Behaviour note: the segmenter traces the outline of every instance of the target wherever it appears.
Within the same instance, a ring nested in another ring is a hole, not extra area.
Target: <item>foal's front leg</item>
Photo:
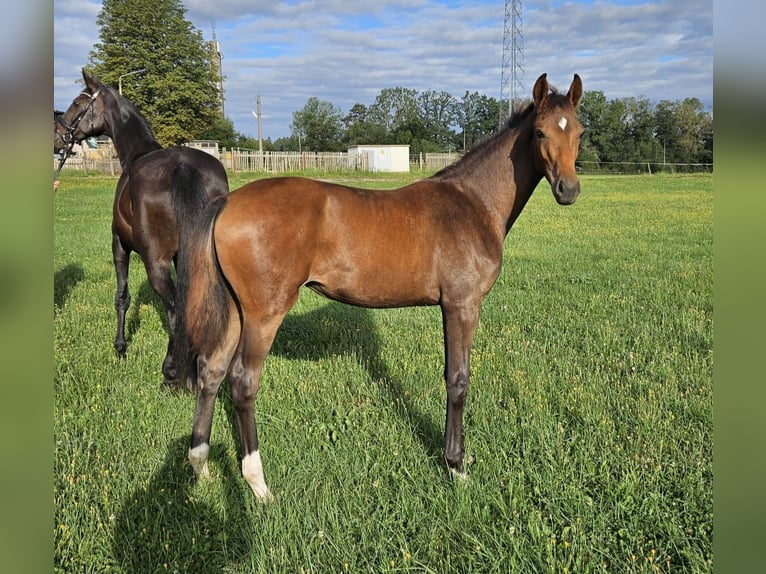
[[[125,358],[127,346],[127,342],[125,336],[125,317],[131,301],[129,292],[128,281],[130,255],[130,251],[124,247],[118,233],[113,233],[112,248],[114,268],[115,268],[117,287],[114,302],[115,308],[117,315],[117,329],[114,343],[114,347],[119,358]]]
[[[447,393],[444,454],[449,469],[454,476],[461,479],[467,478],[463,465],[464,454],[462,424],[462,419],[470,375],[470,355],[473,337],[478,323],[479,305],[472,305],[451,307],[442,304],[445,350],[445,368],[444,375]]]

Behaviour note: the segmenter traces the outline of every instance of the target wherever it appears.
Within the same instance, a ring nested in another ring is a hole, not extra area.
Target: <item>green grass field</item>
[[[114,357],[114,281],[110,247],[110,218],[115,179],[65,174],[55,200],[54,296],[55,394],[54,542],[56,572],[435,572],[569,572],[711,572],[713,567],[712,440],[712,176],[583,176],[583,192],[575,206],[559,207],[543,183],[508,236],[503,272],[484,304],[473,351],[472,374],[465,419],[469,483],[452,483],[441,456],[445,397],[439,308],[367,310],[330,302],[306,290],[282,326],[266,366],[256,407],[266,479],[277,500],[271,505],[257,504],[240,474],[235,424],[227,386],[219,396],[213,428],[210,465],[214,480],[196,484],[186,458],[194,405],[192,395],[173,396],[159,386],[167,338],[161,305],[148,284],[140,258],[133,256],[130,280],[133,303],[128,313],[129,355],[123,362]],[[390,189],[414,177],[365,178],[360,185]],[[232,176],[232,188],[251,176]],[[324,176],[353,184],[352,176]]]

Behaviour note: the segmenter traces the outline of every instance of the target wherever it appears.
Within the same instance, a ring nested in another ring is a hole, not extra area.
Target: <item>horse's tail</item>
[[[175,305],[176,324],[173,353],[177,363],[177,382],[187,385],[196,378],[196,358],[200,353],[211,352],[225,336],[229,320],[231,299],[226,282],[219,268],[213,242],[213,231],[216,218],[226,204],[227,196],[218,196],[208,203],[200,171],[182,162],[175,168],[171,187],[177,216],[179,235],[179,246],[176,264],[177,275]]]

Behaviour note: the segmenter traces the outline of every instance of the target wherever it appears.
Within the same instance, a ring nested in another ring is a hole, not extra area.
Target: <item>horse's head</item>
[[[544,73],[537,80],[533,89],[533,98],[535,109],[532,142],[531,146],[537,167],[550,184],[554,196],[559,204],[566,205],[573,204],[580,192],[580,183],[576,173],[575,164],[579,150],[579,142],[583,128],[577,117],[576,108],[582,95],[582,81],[576,73],[566,96],[550,91],[546,76]]]
[[[85,81],[85,88],[73,101],[67,110],[54,120],[54,151],[60,151],[72,143],[78,143],[89,137],[101,135],[107,132],[108,128],[105,122],[101,100],[107,88],[94,77],[89,75],[83,70],[83,77]]]

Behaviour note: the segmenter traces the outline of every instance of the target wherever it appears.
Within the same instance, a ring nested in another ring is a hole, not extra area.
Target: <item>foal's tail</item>
[[[176,317],[176,333],[173,352],[177,363],[177,382],[183,384],[196,378],[196,359],[198,355],[215,349],[225,335],[229,320],[231,299],[226,282],[219,269],[213,243],[213,229],[216,218],[226,204],[227,196],[216,197],[208,203],[200,172],[184,162],[175,167],[171,189],[176,209],[179,233],[179,246],[176,264],[177,278],[175,303]]]

